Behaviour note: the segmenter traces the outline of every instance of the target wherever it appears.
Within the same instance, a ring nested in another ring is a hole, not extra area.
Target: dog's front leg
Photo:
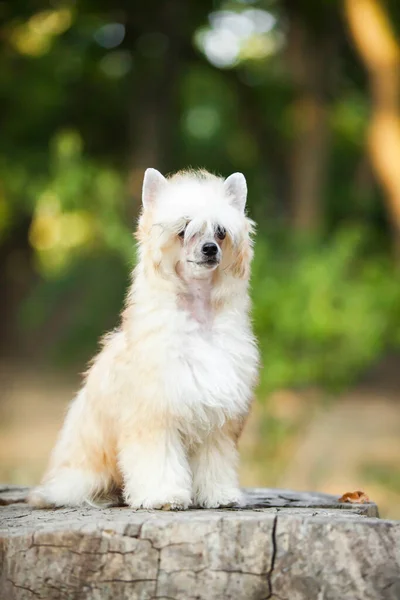
[[[235,436],[227,429],[217,429],[210,433],[204,442],[196,450],[191,459],[191,465],[193,473],[193,496],[194,504],[209,508],[214,508],[222,506],[231,506],[241,501],[241,494],[238,484],[237,469],[238,455]]]
[[[133,508],[156,509],[187,509],[191,501],[191,493],[192,481],[190,469],[178,430],[159,428],[149,424],[144,428],[137,429],[125,437],[120,452],[119,460],[124,480],[124,494],[126,502]]]

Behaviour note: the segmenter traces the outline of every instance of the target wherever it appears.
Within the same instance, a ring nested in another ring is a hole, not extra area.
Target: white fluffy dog
[[[244,176],[238,172],[223,180],[204,171],[180,172],[167,179],[153,168],[145,172],[143,188],[143,209],[138,225],[139,259],[119,329],[106,337],[101,351],[89,369],[84,386],[72,403],[51,458],[50,466],[40,486],[31,493],[30,502],[37,507],[103,503],[122,490],[127,504],[135,509],[186,509],[191,504],[208,508],[232,505],[240,500],[237,473],[237,442],[248,413],[257,376],[258,354],[249,316],[248,284],[252,254],[252,223],[245,215],[247,188]]]

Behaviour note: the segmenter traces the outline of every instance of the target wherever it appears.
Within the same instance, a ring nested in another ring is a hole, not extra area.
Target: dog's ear
[[[244,212],[247,196],[247,187],[246,180],[243,174],[238,172],[231,175],[225,180],[224,185],[225,189],[229,195],[231,200],[231,204],[236,207],[239,211]]]
[[[153,205],[156,198],[159,192],[167,185],[167,181],[165,177],[157,170],[153,168],[148,168],[145,172],[143,183],[142,192],[142,201],[144,208],[148,208]]]

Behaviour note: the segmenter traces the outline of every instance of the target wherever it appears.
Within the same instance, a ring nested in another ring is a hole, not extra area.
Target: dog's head
[[[252,255],[250,236],[252,229],[252,223],[245,215],[247,188],[245,177],[240,173],[235,173],[224,180],[205,171],[195,171],[181,172],[167,179],[155,169],[147,169],[144,177],[143,190],[143,209],[137,233],[142,257],[165,276],[178,276],[185,280],[210,278],[214,272],[222,271],[241,278],[247,278]]]

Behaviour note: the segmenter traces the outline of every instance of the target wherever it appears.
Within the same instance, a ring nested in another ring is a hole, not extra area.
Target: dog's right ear
[[[167,181],[165,177],[157,170],[153,168],[148,168],[145,172],[143,183],[142,192],[142,202],[145,209],[151,207],[154,203],[157,196],[162,189],[167,185]]]
[[[246,203],[247,195],[247,185],[245,177],[242,173],[237,172],[229,176],[224,182],[224,186],[231,200],[231,204],[237,208],[240,212],[244,212]]]

